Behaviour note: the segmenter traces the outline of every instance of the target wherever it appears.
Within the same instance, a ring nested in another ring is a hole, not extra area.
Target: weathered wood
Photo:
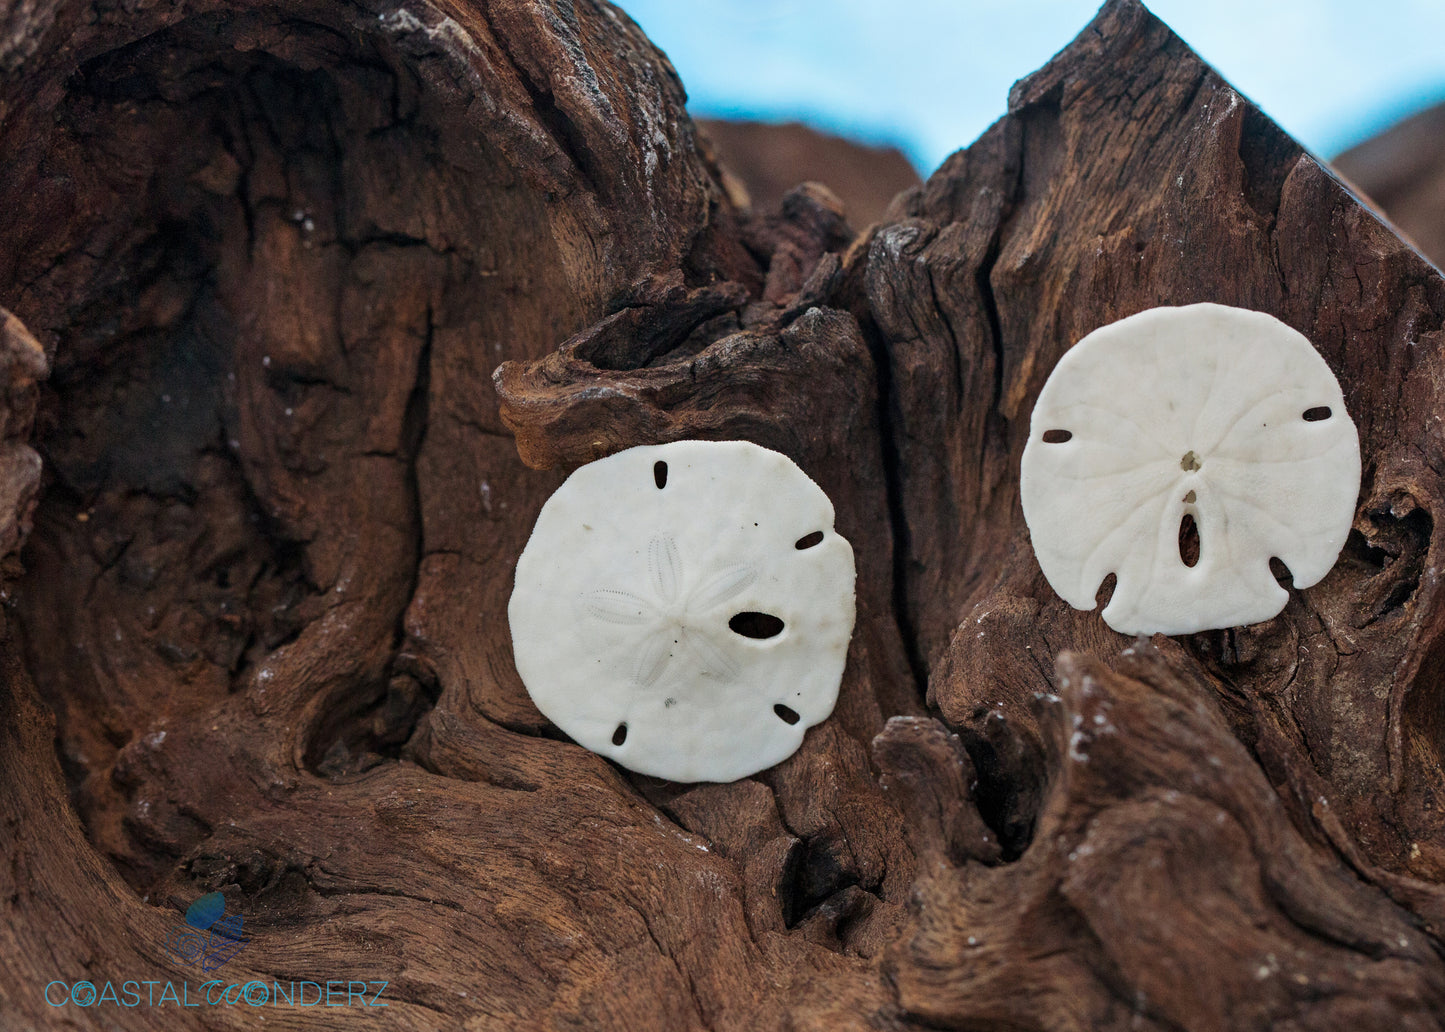
[[[875,230],[852,266],[863,322],[889,359],[890,407],[906,537],[900,570],[908,617],[929,675],[929,700],[967,743],[978,769],[980,804],[1011,853],[1023,850],[1003,902],[989,878],[948,874],[894,961],[904,1007],[939,1023],[990,1020],[1053,1028],[1141,1023],[1189,1027],[1339,1027],[1348,1023],[1430,1022],[1440,1009],[1441,967],[1421,939],[1384,928],[1441,927],[1439,576],[1441,321],[1445,300],[1440,277],[1339,183],[1137,6],[1112,3],[1072,46],[1012,91],[1009,116],[894,207],[895,222]],[[1246,752],[1137,714],[1131,729],[1066,686],[1072,668],[1117,691],[1095,665],[1057,657],[1090,654],[1114,666],[1129,641],[1053,596],[1030,554],[1015,479],[1033,402],[1059,355],[1092,328],[1151,306],[1207,300],[1268,311],[1308,335],[1338,375],[1360,432],[1366,472],[1355,526],[1337,568],[1268,623],[1169,641],[1151,682],[1162,694],[1201,690],[1216,699]],[[1071,802],[1074,779],[1101,766],[1090,750],[1064,749],[1069,726],[1042,726],[1036,699],[1057,696],[1086,743],[1096,714],[1117,730],[1124,766]],[[978,907],[994,908],[1011,942],[1003,954],[1048,956],[1031,974],[1020,966],[975,998],[968,990],[994,960],[965,948]],[[1269,985],[1280,950],[1260,938],[1262,928],[1290,926],[1351,950],[1349,957],[1307,962],[1288,994]],[[1331,879],[1305,889],[1281,885],[1281,836],[1298,834]],[[1257,781],[1250,798],[1225,799],[1215,768]],[[1109,864],[1069,860],[1094,832],[1108,839]],[[1016,896],[1031,864],[1044,869],[1037,897]],[[1081,804],[1098,832],[1063,831]],[[1371,900],[1349,902],[1355,876],[1373,884]],[[1054,1002],[1020,996],[1018,984],[1048,986]],[[1183,831],[1207,818],[1244,830],[1208,830]],[[1338,977],[1337,963],[1365,963],[1374,970]],[[1258,799],[1266,778],[1284,803]],[[1110,798],[1130,813],[1095,813]],[[1343,931],[1375,926],[1369,943]],[[1028,898],[1038,916],[1017,915]]]
[[[0,545],[20,540],[28,521],[27,441],[45,460],[32,531],[9,578],[0,698],[0,1015],[6,1028],[333,1027],[335,1013],[299,1008],[51,1008],[41,994],[47,981],[203,980],[160,949],[190,899],[218,888],[253,937],[224,980],[387,980],[388,1027],[689,1029],[1436,1028],[1445,1009],[1445,850],[1438,805],[1444,612],[1438,572],[1445,281],[1133,0],[1113,0],[1073,45],[1013,91],[1008,115],[855,241],[835,197],[817,186],[794,190],[773,213],[738,214],[697,145],[670,67],[622,15],[596,2],[237,7],[219,1],[123,14],[77,2],[0,9],[0,299],[18,318],[4,323]],[[837,711],[787,763],[734,785],[682,786],[630,775],[564,740],[532,707],[511,664],[505,612],[513,564],[542,502],[569,468],[626,446],[689,437],[746,438],[787,453],[828,491],[859,562],[859,618]],[[1360,433],[1366,476],[1354,532],[1337,569],[1268,624],[1185,638],[1130,642],[1054,597],[1033,561],[1017,499],[1017,469],[1032,403],[1058,356],[1087,331],[1145,307],[1205,300],[1262,308],[1306,333],[1339,376]]]

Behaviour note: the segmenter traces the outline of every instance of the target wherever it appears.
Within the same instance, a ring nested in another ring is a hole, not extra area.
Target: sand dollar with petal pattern
[[[1277,616],[1289,598],[1270,568],[1271,558],[1285,563],[1297,588],[1315,584],[1333,567],[1351,527],[1362,474],[1358,438],[1335,375],[1306,337],[1268,314],[1208,303],[1151,309],[1095,330],[1070,349],[1053,370],[1035,406],[1021,470],[1021,500],[1036,556],[1053,590],[1077,609],[1093,609],[1102,583],[1112,572],[1118,581],[1102,616],[1109,626],[1124,633],[1177,634],[1256,623]],[[1188,516],[1198,537],[1197,562],[1181,551],[1181,526]]]
[[[539,710],[578,743],[641,773],[682,781],[733,781],[778,763],[797,750],[807,729],[827,718],[836,702],[855,616],[852,546],[833,529],[834,509],[824,492],[786,456],[747,442],[682,441],[630,449],[577,469],[544,505],[518,565],[508,612],[517,669]]]

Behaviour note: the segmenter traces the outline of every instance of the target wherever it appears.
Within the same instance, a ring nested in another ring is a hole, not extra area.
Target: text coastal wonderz
[[[153,980],[126,980],[118,986],[108,980],[98,988],[90,981],[67,982],[54,979],[43,988],[47,1004],[56,1008],[70,1005],[86,1007],[110,1005],[124,1007],[173,1005],[188,1007],[246,1004],[250,1006],[388,1006],[380,998],[388,983],[384,981],[328,980],[321,982],[309,980],[267,983],[259,980],[227,984],[223,979],[209,979],[194,987],[188,983]],[[161,945],[164,955],[177,964],[211,974],[239,954],[250,941],[243,933],[243,916],[225,913],[224,897],[217,891],[198,898],[187,910],[184,924],[172,928]]]

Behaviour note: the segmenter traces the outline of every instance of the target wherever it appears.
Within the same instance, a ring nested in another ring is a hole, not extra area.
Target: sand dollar
[[[684,441],[633,448],[577,469],[544,505],[518,564],[509,614],[517,670],[539,710],[578,743],[638,772],[679,781],[732,781],[773,765],[795,752],[808,728],[826,719],[835,705],[854,621],[854,565],[851,545],[833,529],[834,509],[823,491],[786,456],[747,442]]]
[[[1034,410],[1021,470],[1022,504],[1036,556],[1053,590],[1077,609],[1092,609],[1102,583],[1112,572],[1118,581],[1102,617],[1115,631],[1178,634],[1261,622],[1280,613],[1289,597],[1269,568],[1272,557],[1284,562],[1298,588],[1317,583],[1332,568],[1351,528],[1361,475],[1358,438],[1336,377],[1306,337],[1268,314],[1207,303],[1151,309],[1097,329],[1068,350],[1049,377]],[[1197,562],[1180,544],[1187,517],[1197,535]]]

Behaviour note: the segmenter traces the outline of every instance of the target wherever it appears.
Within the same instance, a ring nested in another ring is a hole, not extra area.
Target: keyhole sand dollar
[[[1280,613],[1289,598],[1269,568],[1272,557],[1285,563],[1297,588],[1315,584],[1332,568],[1350,530],[1362,475],[1358,439],[1336,377],[1306,337],[1268,314],[1208,303],[1151,309],[1099,328],[1080,340],[1056,365],[1036,403],[1021,468],[1021,502],[1038,561],[1052,588],[1074,608],[1093,609],[1102,583],[1112,572],[1118,580],[1102,617],[1119,632],[1180,634],[1260,622]],[[1186,515],[1198,534],[1198,561],[1188,566],[1180,542]]]
[[[833,529],[834,509],[824,492],[786,456],[748,442],[684,441],[630,449],[578,468],[544,505],[518,564],[508,612],[517,670],[540,712],[581,745],[638,772],[682,782],[736,780],[778,763],[798,749],[808,728],[827,718],[836,702],[855,616],[854,563],[851,545]]]

